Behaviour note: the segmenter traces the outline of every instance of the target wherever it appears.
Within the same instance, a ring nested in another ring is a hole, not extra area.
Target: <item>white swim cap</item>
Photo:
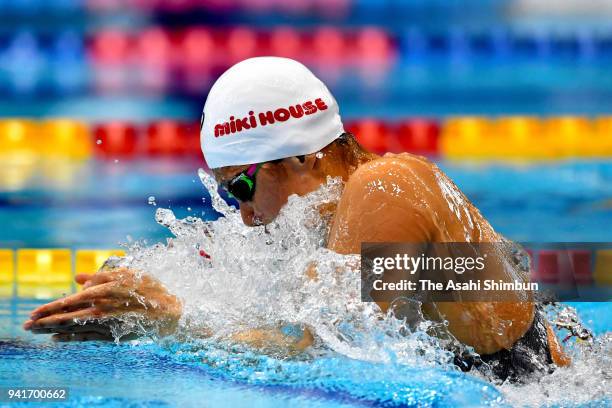
[[[327,88],[313,73],[300,63],[291,59],[275,57],[258,57],[245,60],[228,69],[212,86],[204,107],[201,132],[201,146],[206,160],[210,168],[257,163],[317,152],[344,133],[337,103]]]

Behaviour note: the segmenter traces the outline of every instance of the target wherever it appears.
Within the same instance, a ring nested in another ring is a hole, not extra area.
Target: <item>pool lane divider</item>
[[[612,286],[612,249],[599,249],[595,250],[577,249],[564,249],[560,250],[552,249],[541,249],[536,251],[532,250],[528,250],[531,260],[531,280],[547,284],[561,284],[565,283],[581,285],[590,285],[594,283],[599,286]]]
[[[167,29],[157,26],[146,27],[141,30],[106,28],[89,35],[63,30],[55,34],[39,33],[34,29],[21,29],[14,33],[0,36],[0,65],[6,67],[8,94],[33,95],[52,92],[60,98],[92,90],[105,94],[130,89],[161,96],[178,92],[189,95],[203,95],[209,90],[211,78],[242,59],[264,55],[274,55],[296,59],[310,66],[320,66],[322,72],[344,70],[357,73],[365,78],[394,76],[398,67],[443,63],[449,72],[458,64],[505,66],[523,64],[591,66],[605,70],[612,55],[610,32],[593,29],[568,30],[564,33],[552,28],[533,32],[509,29],[495,25],[476,30],[466,30],[455,27],[443,30],[433,30],[409,27],[390,30],[382,24],[365,26],[337,28],[331,25],[316,26],[305,29],[282,26],[270,29],[253,28],[244,26],[222,27],[194,25],[180,29]],[[25,72],[22,68],[25,63],[31,68]],[[398,2],[377,2],[386,5]],[[26,77],[29,81],[17,80]]]
[[[608,249],[606,250],[599,250],[595,259],[595,266],[593,276],[594,281],[604,285],[612,286],[612,250]]]
[[[225,68],[242,59],[264,55],[275,55],[294,58],[308,63],[323,62],[332,67],[374,60],[382,62],[428,63],[449,60],[454,62],[484,59],[491,63],[532,61],[552,63],[559,59],[574,61],[604,62],[611,56],[610,33],[599,30],[566,30],[565,34],[553,28],[532,33],[525,30],[510,30],[496,25],[478,30],[467,30],[454,27],[444,30],[428,30],[413,26],[398,30],[389,30],[380,25],[372,24],[362,27],[335,27],[331,25],[313,26],[306,30],[287,26],[265,29],[242,26],[218,27],[203,25],[192,25],[179,29],[168,29],[157,26],[149,26],[137,31],[114,28],[101,29],[90,35],[79,34],[69,30],[62,30],[54,34],[40,34],[37,30],[25,29],[3,36],[0,51],[25,50],[39,66],[63,63],[82,68],[100,64],[123,67],[154,68],[158,71],[182,71],[196,68],[204,72]]]
[[[612,117],[604,116],[593,119],[576,116],[568,116],[545,118],[525,116],[513,116],[493,118],[474,116],[457,116],[438,121],[434,119],[420,118],[392,121],[369,119],[347,122],[345,127],[354,134],[362,145],[369,150],[377,153],[406,151],[427,156],[458,160],[507,161],[540,161],[573,159],[599,159],[612,157]]]
[[[117,249],[80,249],[74,250],[62,248],[36,249],[23,248],[15,251],[10,249],[0,249],[0,297],[11,297],[16,296],[21,298],[38,299],[45,299],[56,298],[72,293],[78,288],[74,281],[74,276],[79,273],[95,273],[110,256],[123,256],[125,251]]]
[[[474,116],[456,116],[441,120],[428,118],[411,118],[388,121],[372,118],[346,121],[345,128],[354,134],[362,145],[369,150],[378,153],[406,151],[430,157],[456,160],[513,161],[523,162],[574,159],[612,159],[612,115],[590,118],[578,116],[564,116],[545,118],[526,116],[504,116],[495,118]],[[13,169],[28,163],[41,159],[80,161],[93,159],[108,160],[128,160],[144,158],[173,158],[201,160],[199,123],[163,119],[144,124],[117,121],[89,124],[76,120],[59,118],[39,122],[20,119],[0,119],[0,161],[13,164]]]
[[[110,256],[124,256],[124,251],[117,249],[82,249],[72,250],[63,248],[47,249],[32,249],[24,248],[15,251],[11,249],[0,249],[0,298],[18,297],[32,299],[44,299],[57,298],[79,289],[74,282],[75,273],[93,273],[99,269]],[[548,284],[570,283],[576,285],[593,285],[607,287],[612,286],[612,249],[586,250],[566,250],[544,249],[537,250],[527,249],[531,259],[532,281]]]
[[[14,251],[9,249],[0,249],[0,298],[12,297],[14,293],[15,273],[15,262]]]

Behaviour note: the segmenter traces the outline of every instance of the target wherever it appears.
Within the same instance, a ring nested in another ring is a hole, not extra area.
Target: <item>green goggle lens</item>
[[[235,177],[227,184],[226,189],[228,191],[229,195],[243,202],[251,201],[255,192],[255,176],[261,165],[257,165],[253,172],[252,170],[252,175],[247,174],[251,168],[244,172],[242,172]]]

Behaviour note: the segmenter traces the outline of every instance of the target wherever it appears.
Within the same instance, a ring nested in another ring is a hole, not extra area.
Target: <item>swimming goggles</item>
[[[258,164],[251,164],[248,168],[237,175],[228,182],[221,184],[228,192],[232,196],[242,202],[249,202],[253,197],[255,192],[256,180],[256,176],[263,163]]]

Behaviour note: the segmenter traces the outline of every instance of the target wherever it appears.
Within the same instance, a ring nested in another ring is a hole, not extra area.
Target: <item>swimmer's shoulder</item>
[[[424,157],[406,153],[397,154],[387,153],[385,155],[360,165],[347,181],[346,189],[356,189],[360,190],[369,185],[378,184],[381,182],[389,182],[406,190],[421,189],[430,183],[435,182],[436,176],[440,171],[436,165]]]
[[[432,165],[426,159],[411,155],[386,155],[365,163],[358,167],[349,178],[346,183],[335,214],[329,236],[328,247],[339,253],[359,253],[362,242],[429,242],[433,231],[431,211],[432,193],[423,180],[432,178]]]

